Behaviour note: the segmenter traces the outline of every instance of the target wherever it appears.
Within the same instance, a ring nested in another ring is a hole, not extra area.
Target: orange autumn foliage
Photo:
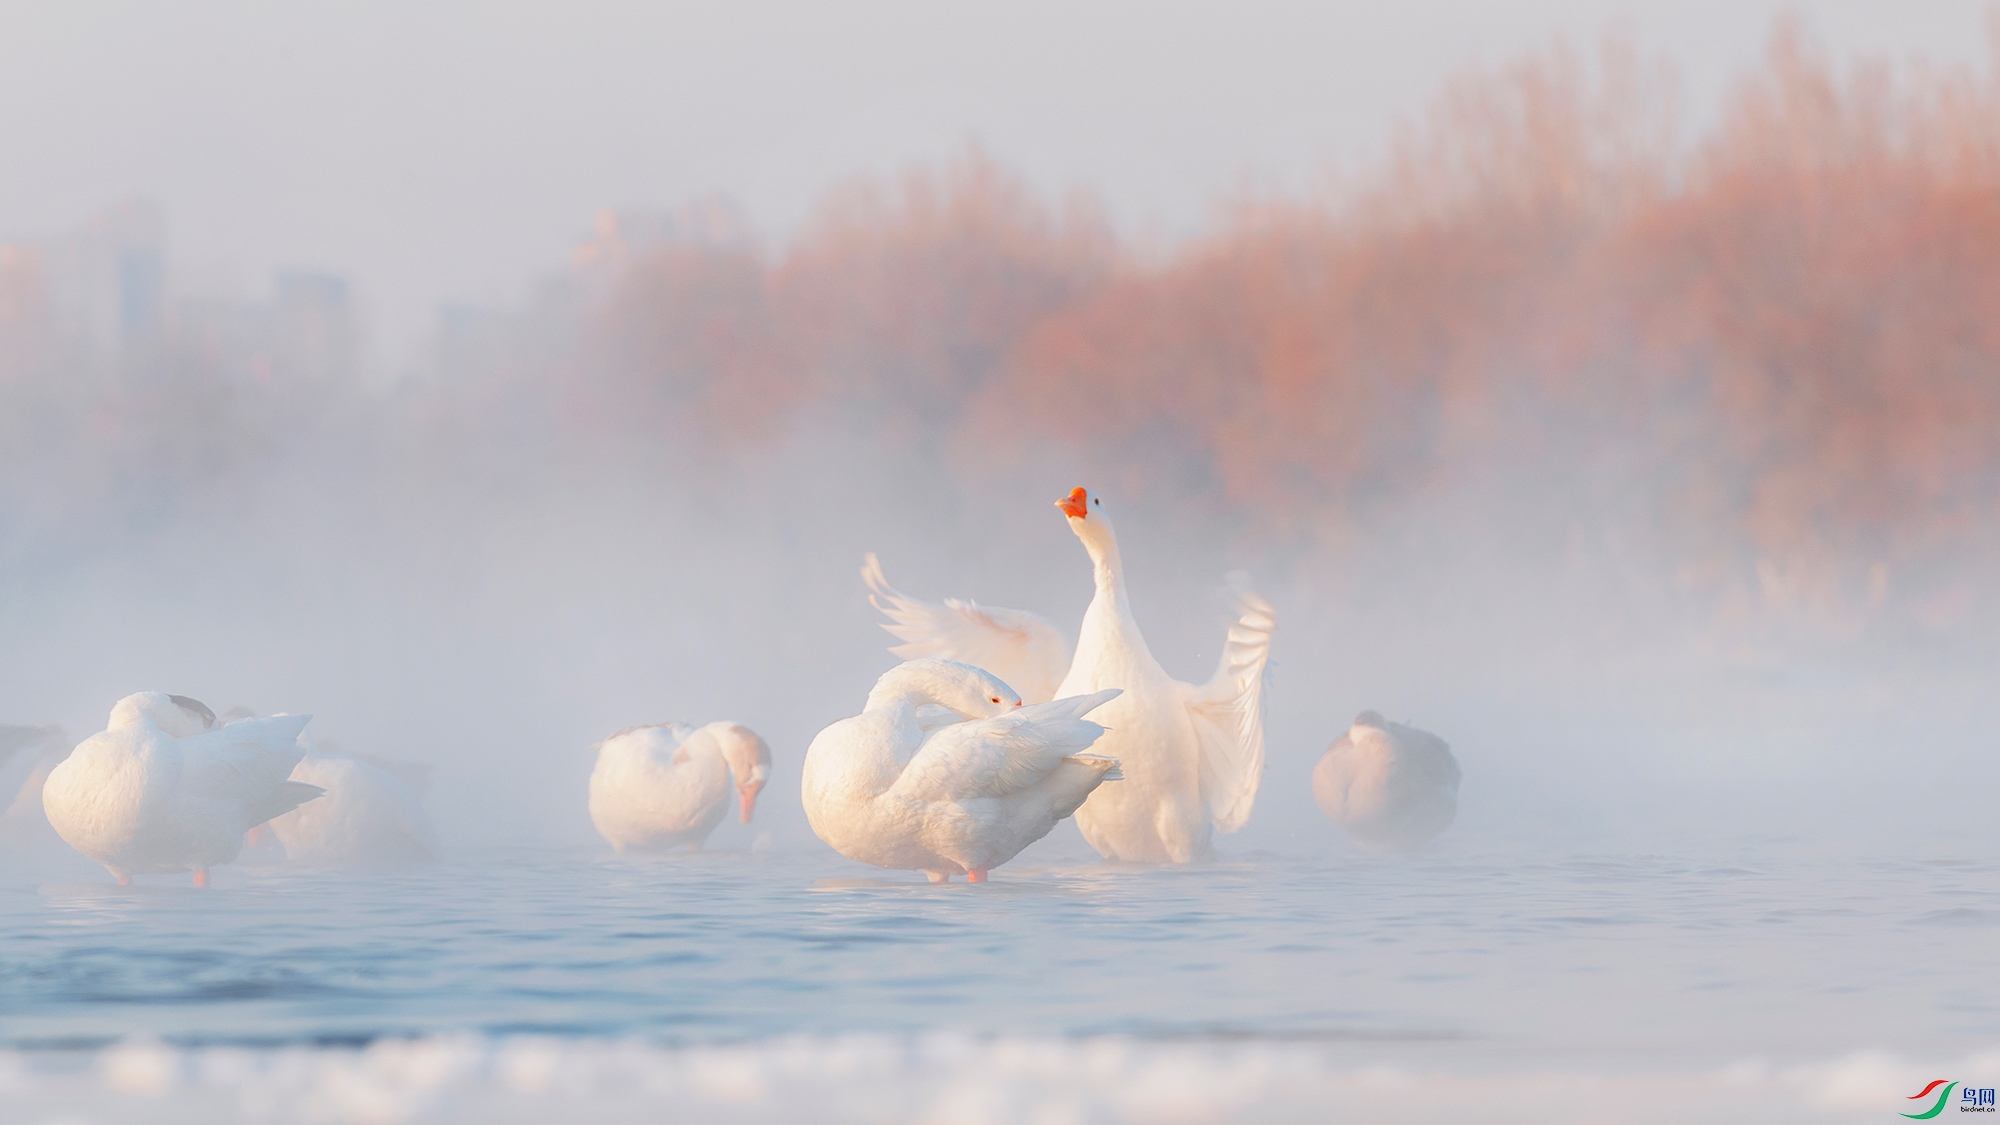
[[[1612,475],[1591,518],[1626,518],[1674,544],[1694,582],[1751,582],[1766,603],[1835,603],[1880,596],[1884,575],[1941,572],[2000,542],[2000,253],[2000,87],[1989,74],[1837,70],[1788,23],[1707,136],[1688,146],[1676,140],[1672,81],[1625,49],[1608,48],[1594,66],[1563,50],[1455,82],[1401,139],[1384,168],[1339,198],[1246,205],[1218,232],[1156,259],[1122,248],[1088,208],[1050,209],[980,155],[888,190],[863,188],[835,201],[778,257],[668,247],[630,272],[600,329],[623,360],[608,378],[627,402],[673,386],[737,434],[767,432],[808,410],[846,409],[935,438],[995,432],[972,421],[1002,416],[1025,454],[1040,442],[1070,443],[1134,482],[1208,480],[1214,498],[1281,498],[1286,518],[1329,528],[1364,526],[1407,500],[1511,473],[1561,495]]]

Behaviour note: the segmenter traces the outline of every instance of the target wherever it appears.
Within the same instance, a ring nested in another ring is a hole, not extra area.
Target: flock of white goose
[[[1190,863],[1211,856],[1213,834],[1235,832],[1251,815],[1264,766],[1263,691],[1274,612],[1240,574],[1228,579],[1234,615],[1216,674],[1201,685],[1175,682],[1151,655],[1132,613],[1115,532],[1100,500],[1079,487],[1057,503],[1092,561],[1095,589],[1072,653],[1061,631],[1038,615],[953,599],[930,605],[893,590],[872,554],[861,572],[905,662],[881,675],[858,714],[830,724],[813,739],[804,757],[801,795],[813,832],[842,855],[868,864],[978,882],[1072,815],[1086,840],[1108,859],[1145,864]],[[323,865],[394,863],[432,856],[437,848],[414,768],[336,753],[305,739],[306,715],[257,716],[239,707],[222,717],[188,697],[146,691],[118,701],[104,730],[47,759],[23,787],[20,803],[36,788],[49,825],[76,851],[104,865],[121,885],[140,874],[192,871],[196,887],[246,848],[279,848],[290,860]],[[747,726],[719,721],[700,727],[669,723],[623,729],[598,745],[588,811],[600,833],[620,853],[699,847],[727,812],[732,788],[745,823],[772,771],[771,749]],[[1441,833],[1455,817],[1460,770],[1442,739],[1364,711],[1319,761],[1311,780],[1316,801],[1329,817],[1364,847],[1410,849]],[[0,758],[49,735],[50,728],[0,728]]]

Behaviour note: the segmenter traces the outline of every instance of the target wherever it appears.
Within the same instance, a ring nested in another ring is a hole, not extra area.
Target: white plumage
[[[383,867],[429,860],[437,855],[435,829],[419,792],[392,768],[364,758],[309,749],[291,773],[291,779],[324,789],[324,795],[270,821],[268,826],[291,861],[314,867]]]
[[[1073,658],[1053,625],[1030,613],[953,600],[937,606],[908,598],[889,587],[872,555],[862,570],[876,606],[892,619],[885,628],[904,642],[891,651],[963,661],[996,671],[1002,667],[1038,689],[1022,693],[1028,701],[1120,687],[1124,693],[1096,716],[1109,731],[1096,748],[1120,761],[1125,781],[1094,793],[1075,815],[1085,839],[1105,857],[1143,863],[1184,863],[1210,856],[1213,831],[1234,832],[1248,820],[1261,780],[1263,765],[1262,690],[1275,615],[1241,573],[1228,578],[1233,616],[1217,672],[1205,685],[1175,682],[1152,656],[1131,612],[1115,533],[1100,501],[1079,487],[1058,503],[1092,560],[1096,592],[1085,615]]]
[[[902,663],[879,678],[860,715],[833,723],[817,735],[806,753],[801,798],[813,830],[841,855],[880,867],[923,871],[937,883],[961,873],[977,883],[1066,818],[1103,782],[1120,778],[1116,759],[1088,752],[1105,728],[1082,717],[1119,695],[1115,689],[1025,707],[1013,689],[983,669],[933,658]]]
[[[947,598],[940,606],[908,598],[889,586],[876,555],[865,554],[862,575],[875,608],[891,619],[883,628],[904,642],[889,648],[891,653],[904,659],[938,658],[963,663],[989,671],[1020,693],[1026,702],[1043,702],[1054,698],[1070,663],[1070,648],[1059,628],[1030,611],[981,606],[975,601]]]
[[[50,824],[73,849],[105,865],[122,885],[134,874],[193,870],[197,887],[206,885],[208,867],[235,859],[246,831],[321,794],[319,787],[287,780],[302,755],[295,741],[311,716],[291,715],[246,720],[215,729],[213,712],[196,700],[151,691],[126,697],[113,708],[105,730],[86,739],[48,775],[41,798]]]
[[[697,851],[725,815],[733,779],[741,821],[750,822],[756,797],[767,781],[771,762],[769,746],[749,728],[735,722],[715,722],[699,728],[673,723],[628,728],[599,743],[589,791],[589,812],[600,834],[620,853],[662,851],[684,846]]]
[[[1321,810],[1359,844],[1374,849],[1405,850],[1419,846],[1443,832],[1455,819],[1461,771],[1447,743],[1433,734],[1406,725],[1388,722],[1375,712],[1365,710],[1323,756],[1313,773],[1313,793]]]
[[[291,862],[312,867],[385,867],[434,859],[438,851],[434,826],[422,799],[429,768],[337,752],[328,742],[317,742],[301,735],[297,742],[303,756],[291,772],[290,780],[322,788],[323,796],[269,821],[266,827]],[[225,727],[257,716],[250,708],[238,706],[224,713]],[[251,832],[253,847],[259,842],[259,832]]]

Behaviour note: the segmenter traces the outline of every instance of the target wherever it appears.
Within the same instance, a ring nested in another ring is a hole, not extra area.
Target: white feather
[[[1070,647],[1061,632],[1044,618],[1027,611],[981,605],[970,600],[948,599],[941,605],[923,602],[902,594],[888,584],[875,554],[866,554],[861,574],[871,593],[870,602],[891,621],[882,627],[904,643],[890,647],[891,653],[906,660],[937,658],[972,665],[994,674],[1031,704],[1052,699],[1070,664]]]
[[[618,852],[656,852],[682,847],[698,850],[726,814],[733,783],[761,788],[770,759],[768,746],[748,728],[732,722],[716,722],[697,728],[674,722],[629,728],[600,743],[590,783],[589,810],[596,829]]]
[[[1405,850],[1417,847],[1443,832],[1455,819],[1461,770],[1447,743],[1437,736],[1407,725],[1379,721],[1372,713],[1366,713],[1327,750],[1313,772],[1313,793],[1322,811],[1361,846],[1378,849]]]
[[[912,600],[889,587],[872,553],[862,570],[876,607],[892,619],[885,628],[905,643],[890,650],[903,657],[930,656],[983,667],[1020,688],[1024,699],[1086,694],[1113,687],[1125,692],[1097,715],[1110,732],[1097,744],[1100,751],[1118,759],[1125,784],[1098,791],[1076,814],[1077,824],[1093,847],[1106,857],[1144,863],[1189,862],[1210,855],[1212,833],[1238,831],[1252,813],[1264,769],[1263,689],[1275,614],[1239,571],[1226,579],[1234,614],[1215,676],[1200,686],[1174,681],[1152,656],[1131,612],[1115,534],[1099,500],[1068,521],[1092,559],[1097,586],[1072,657],[1055,628],[1035,615],[949,599],[940,606]]]
[[[879,680],[863,712],[822,729],[807,751],[801,796],[810,823],[821,839],[849,858],[883,867],[926,871],[935,879],[1001,866],[1072,813],[1103,782],[1115,777],[1118,762],[1104,755],[1084,753],[1102,736],[1104,727],[1083,717],[1118,694],[1111,690],[1024,707],[994,675],[965,664],[923,658],[893,668]],[[918,720],[920,709],[935,721],[943,713],[962,717],[927,728]]]
[[[43,788],[43,805],[51,826],[71,846],[123,878],[132,874],[200,870],[235,859],[246,831],[319,795],[320,788],[287,779],[303,754],[295,742],[311,716],[293,715],[246,720],[215,729],[203,729],[201,717],[161,693],[141,693],[119,701],[106,730],[85,740],[49,774]]]

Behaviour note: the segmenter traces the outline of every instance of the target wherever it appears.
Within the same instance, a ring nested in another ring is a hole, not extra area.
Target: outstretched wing
[[[1179,685],[1200,742],[1200,786],[1217,830],[1233,833],[1246,823],[1255,801],[1263,768],[1263,689],[1270,642],[1275,623],[1272,607],[1251,587],[1247,574],[1235,571],[1224,580],[1235,619],[1230,626],[1217,672],[1205,685]]]
[[[1066,759],[1104,760],[1102,756],[1085,753],[1106,729],[1082,716],[1121,693],[1119,688],[1023,707],[1001,716],[964,722],[940,728],[923,743],[889,791],[891,795],[927,801],[1004,796],[1034,785]]]
[[[971,600],[947,599],[941,606],[912,599],[889,586],[875,554],[865,554],[861,575],[871,592],[870,603],[891,620],[883,628],[904,643],[890,647],[891,653],[907,660],[934,657],[966,663],[993,673],[1020,694],[1025,703],[1050,701],[1068,671],[1071,655],[1067,640],[1057,628],[1039,615],[1020,610],[981,606]]]

